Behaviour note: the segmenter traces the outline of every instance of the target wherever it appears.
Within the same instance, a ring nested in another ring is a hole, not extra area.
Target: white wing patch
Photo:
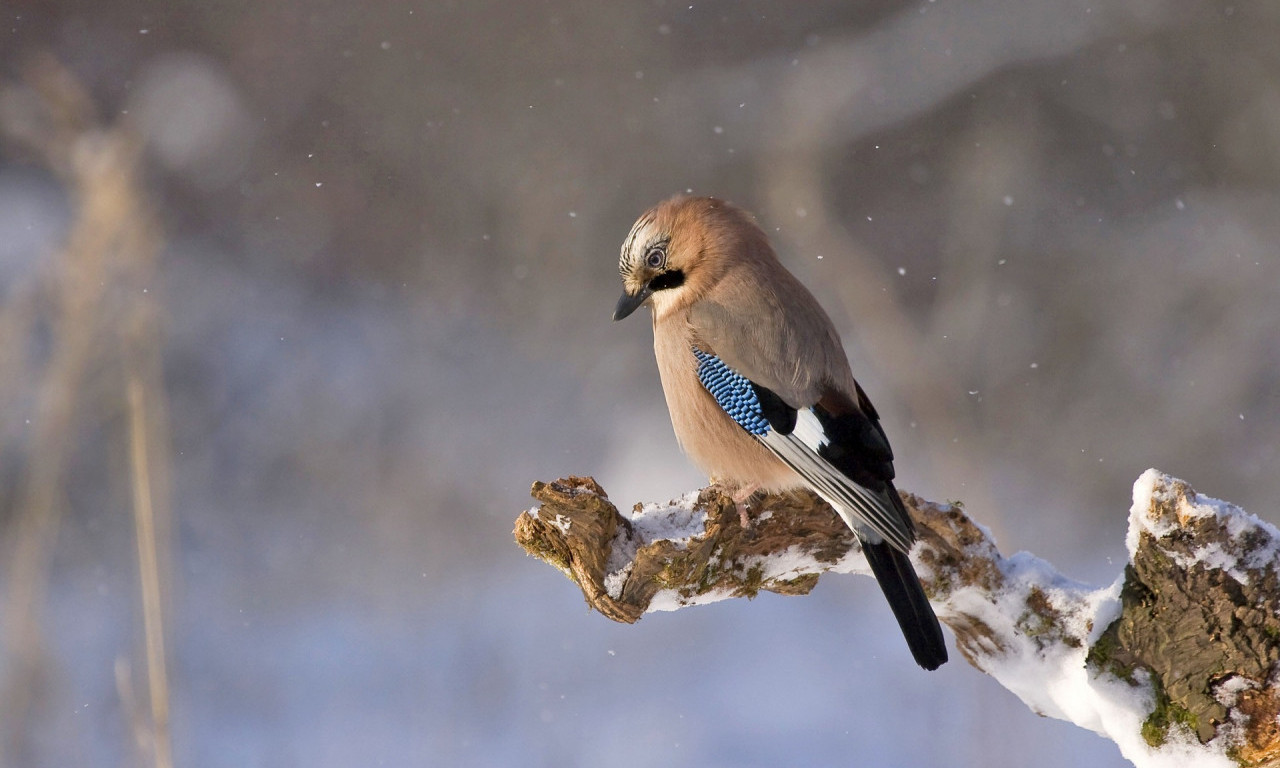
[[[797,411],[797,421],[791,434],[816,453],[819,448],[828,444],[829,440],[819,420],[811,408],[802,408]]]

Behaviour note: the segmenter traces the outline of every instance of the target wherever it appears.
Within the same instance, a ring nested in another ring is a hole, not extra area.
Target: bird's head
[[[691,302],[720,278],[728,255],[740,250],[744,238],[763,241],[764,235],[745,212],[716,198],[679,196],[661,202],[639,217],[623,244],[619,264],[624,290],[613,315],[615,321],[625,318],[647,302],[657,315]]]

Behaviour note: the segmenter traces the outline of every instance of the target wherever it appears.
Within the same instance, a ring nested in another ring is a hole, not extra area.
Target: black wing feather
[[[857,386],[858,405],[829,388],[813,409],[829,441],[820,451],[824,458],[857,483],[877,492],[884,491],[894,478],[893,453],[875,410],[861,388]]]
[[[758,398],[763,416],[769,423],[772,429],[783,435],[788,435],[794,430],[797,417],[797,409],[791,407],[779,396],[771,390],[754,382],[749,383]]]

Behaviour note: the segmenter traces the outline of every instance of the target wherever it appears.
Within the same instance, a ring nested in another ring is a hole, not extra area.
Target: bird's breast
[[[683,450],[700,469],[718,481],[733,485],[757,485],[767,490],[780,490],[801,485],[800,477],[768,451],[758,440],[726,414],[700,381],[697,372],[698,361],[693,352],[696,334],[683,318],[669,317],[655,321],[655,355],[675,434]]]

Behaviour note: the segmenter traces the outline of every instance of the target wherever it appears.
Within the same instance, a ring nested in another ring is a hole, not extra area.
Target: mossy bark
[[[1106,631],[1096,647],[1106,647],[1106,668],[1134,682],[1134,670],[1145,670],[1153,682],[1156,706],[1144,726],[1143,735],[1152,746],[1163,744],[1172,725],[1185,724],[1205,744],[1231,719],[1233,711],[1249,722],[1233,755],[1243,765],[1278,764],[1280,756],[1276,719],[1278,701],[1273,683],[1280,658],[1280,588],[1276,564],[1262,561],[1250,569],[1250,553],[1276,551],[1271,532],[1260,526],[1234,531],[1217,515],[1187,515],[1196,493],[1184,483],[1174,480],[1167,492],[1153,501],[1147,516],[1164,535],[1141,532],[1138,548],[1126,570],[1122,595],[1123,613]],[[1243,567],[1224,570],[1205,558],[1206,553],[1217,555],[1212,559],[1247,564]],[[1101,664],[1103,653],[1091,657]]]

